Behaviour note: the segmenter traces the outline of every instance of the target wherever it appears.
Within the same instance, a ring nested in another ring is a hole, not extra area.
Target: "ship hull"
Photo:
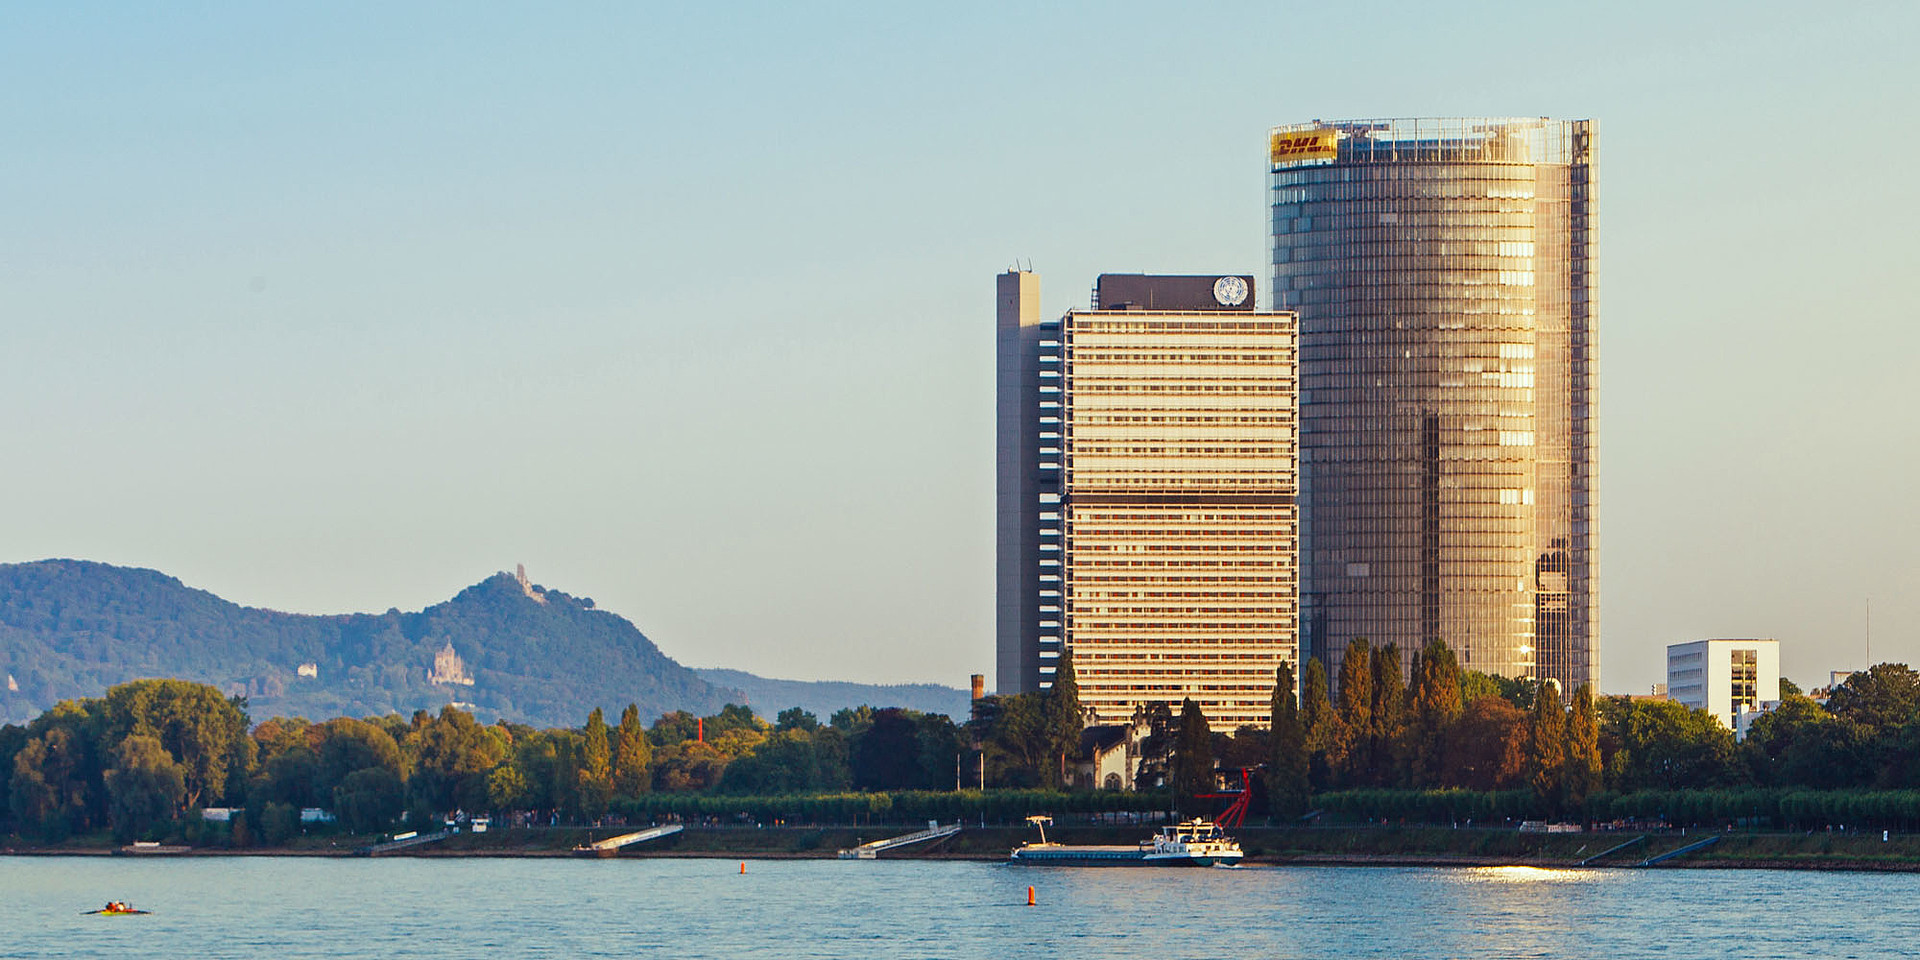
[[[1207,855],[1200,854],[1178,855],[1157,854],[1134,847],[1088,847],[1054,846],[1043,848],[1028,846],[1014,850],[1008,862],[1016,864],[1042,866],[1133,866],[1166,867],[1227,865],[1238,863],[1241,858],[1238,853]]]

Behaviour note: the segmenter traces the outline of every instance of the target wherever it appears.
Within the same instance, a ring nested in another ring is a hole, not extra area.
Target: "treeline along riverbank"
[[[338,848],[392,830],[437,831],[444,822],[491,818],[495,831],[438,845],[444,851],[502,849],[513,829],[651,823],[863,830],[939,822],[1018,826],[1026,814],[1054,814],[1065,827],[1128,820],[1124,843],[1140,839],[1147,814],[1208,815],[1220,809],[1222,786],[1249,785],[1253,822],[1377,829],[1379,824],[1495,828],[1533,819],[1630,830],[1795,832],[1817,846],[1819,835],[1920,831],[1920,673],[1887,663],[1855,675],[1820,703],[1790,692],[1779,709],[1757,721],[1743,744],[1709,715],[1672,702],[1604,698],[1461,671],[1441,644],[1417,654],[1407,687],[1392,646],[1371,653],[1357,641],[1344,662],[1337,705],[1317,662],[1310,662],[1298,697],[1288,668],[1277,672],[1271,728],[1212,733],[1194,702],[1142,708],[1134,778],[1148,790],[1098,789],[1077,769],[1084,718],[1067,656],[1047,693],[981,699],[970,722],[894,708],[840,710],[825,721],[796,708],[768,723],[737,704],[703,717],[675,710],[645,725],[631,704],[613,723],[595,709],[580,729],[482,723],[456,707],[404,716],[250,719],[247,701],[194,682],[146,679],[109,688],[102,697],[63,701],[25,726],[0,726],[0,844],[15,849],[91,848],[140,841],[228,851]],[[1454,854],[1450,840],[1421,840],[1408,855]]]

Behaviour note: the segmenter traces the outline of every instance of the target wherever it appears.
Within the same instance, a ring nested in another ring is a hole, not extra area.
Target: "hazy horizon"
[[[0,401],[9,410],[0,563],[63,557],[153,568],[237,603],[310,614],[422,608],[517,562],[536,580],[626,617],[681,663],[787,678],[958,685],[993,669],[993,276],[1019,260],[1040,272],[1046,314],[1080,305],[1098,272],[1251,273],[1267,302],[1266,128],[1323,117],[1522,115],[1599,120],[1599,623],[1603,690],[1638,693],[1664,678],[1664,644],[1707,637],[1777,637],[1784,674],[1805,685],[1862,664],[1869,597],[1875,660],[1920,661],[1920,509],[1901,481],[1920,472],[1920,421],[1901,392],[1920,332],[1903,292],[1920,189],[1898,164],[1920,140],[1905,118],[1920,77],[1904,41],[1920,32],[1920,7],[1908,2],[1617,5],[1575,9],[1501,2],[1458,11],[1419,4],[1004,7],[926,10],[890,5],[601,8],[590,13],[461,5],[213,5],[143,10],[86,2],[0,13],[5,226],[0,227]]]

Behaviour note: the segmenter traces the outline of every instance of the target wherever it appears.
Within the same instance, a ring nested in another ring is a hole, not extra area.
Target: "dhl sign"
[[[1324,159],[1335,159],[1337,155],[1337,131],[1332,128],[1318,128],[1313,130],[1275,133],[1270,136],[1270,161],[1274,164],[1297,161]]]

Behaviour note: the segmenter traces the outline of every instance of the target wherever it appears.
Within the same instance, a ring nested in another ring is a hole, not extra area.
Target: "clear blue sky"
[[[1601,125],[1601,577],[1604,687],[1636,693],[1661,677],[1664,643],[1708,636],[1777,636],[1790,677],[1860,665],[1869,596],[1876,659],[1920,660],[1920,408],[1911,395],[1920,336],[1912,292],[1920,195],[1912,169],[1920,3],[1846,3],[1428,4],[585,4],[11,4],[0,10],[0,499],[0,562],[62,556],[154,567],[241,603],[308,612],[419,608],[518,561],[537,579],[626,615],[681,661],[801,678],[962,683],[992,658],[992,280],[1018,257],[1041,271],[1048,313],[1079,304],[1099,271],[1237,271],[1265,277],[1265,128],[1322,116],[1525,115],[1598,118]]]

